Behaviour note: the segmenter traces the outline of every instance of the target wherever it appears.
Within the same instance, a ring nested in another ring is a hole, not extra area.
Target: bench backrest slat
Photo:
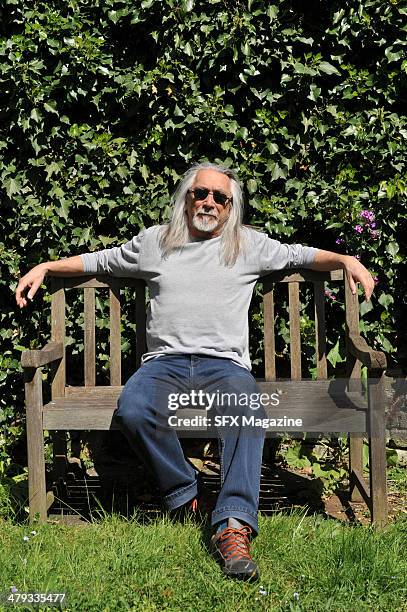
[[[121,319],[120,296],[120,289],[117,287],[109,289],[110,315],[110,385],[117,386],[121,384]]]
[[[300,311],[299,288],[299,282],[290,282],[288,286],[289,292],[289,317],[290,339],[291,372],[291,380],[301,380],[301,348],[300,325]]]
[[[265,380],[270,381],[276,381],[276,375],[275,344],[275,326],[274,303],[274,289],[265,286],[266,291],[263,296],[263,308],[264,330],[264,345],[265,367]]]
[[[65,301],[64,278],[54,277],[52,280],[51,291],[52,295],[51,308],[51,341],[56,342],[62,342],[65,346]],[[64,396],[66,376],[66,360],[64,351],[63,359],[56,365],[53,375],[51,390],[53,399]]]
[[[313,314],[315,318],[316,374],[318,379],[327,379],[327,371],[325,305],[325,281],[345,281],[346,333],[359,333],[359,310],[358,297],[352,294],[347,280],[341,270],[326,273],[309,270],[290,271],[284,270],[275,272],[259,280],[263,286],[265,380],[272,381],[278,378],[276,351],[276,283],[280,284],[281,289],[287,287],[288,297],[291,379],[300,381],[302,377],[301,334],[301,311],[300,288],[304,283],[313,288],[314,296]],[[117,388],[122,384],[121,375],[121,312],[120,289],[131,288],[130,292],[135,305],[136,336],[135,341],[135,367],[140,367],[142,355],[146,352],[146,304],[145,300],[146,288],[144,281],[138,279],[106,277],[80,277],[52,278],[52,341],[65,343],[65,289],[77,289],[84,290],[84,388],[96,388],[96,289],[101,290],[108,289],[110,312],[110,384]],[[65,355],[55,370],[53,381],[52,394],[53,398],[64,397],[66,385]],[[360,377],[360,363],[348,355],[347,362],[349,375],[355,378]]]
[[[325,313],[325,286],[324,281],[314,281],[314,299],[315,321],[316,354],[317,376],[318,379],[327,379],[326,340]]]
[[[84,289],[84,349],[85,387],[93,387],[96,383],[96,370],[95,347],[95,289],[88,287]]]
[[[345,295],[346,317],[346,343],[348,340],[348,335],[354,333],[359,334],[359,304],[357,295],[353,295],[350,288],[349,282],[345,279]],[[351,378],[355,378],[360,380],[361,374],[361,362],[352,356],[349,350],[347,350],[347,375]]]

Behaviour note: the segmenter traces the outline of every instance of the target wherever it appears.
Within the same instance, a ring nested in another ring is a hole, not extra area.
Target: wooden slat
[[[321,272],[308,269],[297,269],[294,271],[286,271],[288,270],[275,271],[261,278],[263,283],[268,281],[272,283],[279,282],[289,283],[294,282],[317,281],[343,281],[343,270],[338,270],[327,272]]]
[[[280,398],[280,405],[289,411],[291,404],[301,406],[301,401],[312,406],[319,399],[328,406],[336,408],[343,406],[353,406],[359,410],[367,411],[367,403],[362,394],[349,392],[347,388],[347,379],[323,380],[304,379],[300,381],[292,381],[288,379],[273,381],[266,381],[262,379],[257,379],[257,383],[261,392],[269,394],[277,393]],[[114,406],[124,386],[96,386],[91,388],[81,387],[68,387],[66,397],[51,401],[47,406],[61,407],[66,406],[79,409],[81,405],[98,405],[98,403],[104,403]]]
[[[62,343],[64,348],[61,361],[52,366],[52,384],[51,393],[52,399],[59,398],[64,396],[66,376],[65,335],[65,313],[66,315],[64,281],[64,277],[53,277],[51,283],[51,339],[53,342]],[[65,432],[52,435],[53,461],[56,478],[65,477],[67,458],[67,440]]]
[[[357,489],[360,496],[360,501],[364,501],[370,510],[371,512],[371,499],[369,494],[369,490],[365,480],[360,470],[354,469],[353,477],[355,482],[355,486]]]
[[[347,356],[347,364],[346,362],[347,376],[351,379],[350,383],[354,389],[361,389],[361,363],[350,353],[350,345],[349,334],[359,334],[359,307],[357,295],[353,295],[350,288],[348,280],[345,273],[344,277],[345,299],[345,322],[346,332],[345,336]],[[363,474],[363,439],[359,436],[349,433],[349,473],[351,500],[357,502],[363,501],[364,497],[364,493],[358,485],[358,474]]]
[[[136,364],[136,368],[140,367],[142,355],[147,351],[146,342],[146,305],[145,286],[141,287],[138,287],[136,291]]]
[[[86,387],[95,385],[96,377],[95,342],[95,288],[84,288],[84,295],[84,355],[85,385]]]
[[[46,497],[45,465],[42,414],[42,373],[40,369],[25,369],[24,373],[25,385],[26,409],[27,446],[28,456],[29,484],[29,502],[30,522],[34,522],[37,514],[40,522],[45,522],[47,513]]]
[[[345,291],[346,329],[347,366],[347,375],[351,378],[360,379],[360,362],[350,353],[349,346],[349,334],[359,335],[359,309],[358,296],[352,294],[349,283],[345,274],[345,283],[344,281]]]
[[[264,335],[265,374],[265,379],[269,381],[274,381],[276,378],[275,344],[275,331],[274,308],[274,290],[272,289],[264,293],[263,300]]]
[[[366,417],[366,402],[362,396],[346,393],[346,381],[326,381],[304,380],[302,381],[280,381],[272,382],[258,381],[260,391],[269,395],[277,393],[281,399],[279,406],[265,406],[268,418],[301,418],[303,422],[302,428],[287,427],[291,430],[310,431],[317,432],[324,431],[339,432],[348,430],[363,432],[367,430]],[[44,408],[44,416],[43,425],[44,429],[78,429],[110,429],[112,416],[117,404],[117,400],[122,388],[117,386],[116,393],[101,395],[90,392],[83,396],[79,395],[62,398],[49,403]],[[176,412],[177,416],[190,416],[206,414],[203,410],[183,409]],[[249,416],[255,414],[249,410]],[[278,430],[285,431],[283,426]]]
[[[112,396],[118,398],[124,386],[108,386],[100,385],[95,387],[74,386],[66,387],[65,393],[65,397],[88,397],[99,396],[97,397]]]
[[[300,327],[300,312],[299,289],[299,282],[293,282],[288,285],[289,291],[289,315],[290,337],[291,374],[291,378],[294,380],[301,380],[301,350]]]
[[[315,281],[314,286],[315,322],[316,348],[316,354],[317,376],[318,379],[326,379],[327,377],[326,340],[325,313],[325,306],[324,283],[323,281]]]
[[[139,288],[144,285],[144,280],[126,277],[115,277],[100,275],[98,276],[60,277],[66,289],[77,288],[119,288],[132,287]],[[273,272],[266,276],[262,277],[262,282],[267,281],[272,283],[277,282],[286,282],[323,281],[343,281],[343,271],[339,270],[324,272],[315,271],[308,269],[298,269],[292,272],[285,270]]]
[[[120,318],[120,293],[119,289],[115,288],[109,290],[110,310],[110,379],[111,385],[117,386],[121,384],[121,341]]]
[[[133,287],[137,288],[144,285],[144,281],[139,279],[124,277],[114,277],[101,275],[99,276],[63,277],[63,285],[66,289],[79,288],[115,288],[120,289],[126,287]]]
[[[379,527],[383,527],[387,523],[388,517],[387,492],[386,471],[387,462],[386,457],[386,440],[385,417],[384,394],[383,384],[384,378],[383,372],[378,378],[369,378],[368,389],[369,417],[369,460],[370,482],[371,506],[371,515],[372,523]]]
[[[65,293],[63,285],[63,279],[58,277],[54,277],[51,283],[51,341],[57,343],[62,343],[64,349],[61,361],[57,365],[54,369],[52,385],[52,398],[62,397],[64,395],[65,381],[66,376],[65,371],[66,366],[65,361]]]

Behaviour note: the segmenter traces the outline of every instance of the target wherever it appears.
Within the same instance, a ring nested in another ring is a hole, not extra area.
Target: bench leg
[[[44,445],[42,418],[42,376],[41,369],[30,369],[25,370],[24,374],[25,382],[27,446],[28,458],[29,496],[29,515],[31,523],[37,520],[40,522],[45,522],[47,518],[47,508],[46,491],[45,468]]]
[[[370,482],[371,514],[371,521],[378,527],[384,526],[387,522],[388,518],[387,495],[386,469],[387,465],[386,454],[386,440],[383,385],[383,375],[377,378],[371,379],[369,383],[369,460]]]
[[[363,444],[363,440],[360,436],[356,436],[353,434],[349,434],[349,469],[350,491],[351,501],[358,502],[363,501],[363,498],[356,484],[356,480],[354,476],[354,472],[361,474],[363,474],[363,459],[362,454]]]

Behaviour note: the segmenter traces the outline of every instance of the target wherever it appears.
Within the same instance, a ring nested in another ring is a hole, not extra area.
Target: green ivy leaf
[[[339,346],[339,340],[338,340],[335,345],[329,352],[327,355],[327,359],[335,369],[336,365],[336,364],[344,361],[344,358],[341,356]]]
[[[318,70],[329,75],[336,74],[336,75],[340,75],[340,74],[337,68],[330,63],[326,61],[324,61],[318,64]]]

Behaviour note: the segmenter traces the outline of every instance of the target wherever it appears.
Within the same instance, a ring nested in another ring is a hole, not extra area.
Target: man
[[[256,385],[251,374],[248,347],[248,308],[256,280],[271,271],[288,267],[306,267],[321,271],[343,268],[348,276],[352,291],[356,292],[356,282],[361,282],[368,300],[375,286],[370,273],[355,258],[299,245],[284,245],[262,233],[242,225],[243,200],[241,187],[235,173],[221,166],[205,163],[194,166],[186,173],[174,196],[174,204],[170,224],[148,228],[123,246],[38,265],[21,279],[16,292],[16,302],[21,308],[33,297],[47,273],[62,275],[99,274],[141,277],[147,281],[151,298],[147,324],[148,350],[139,369],[127,382],[120,397],[115,415],[130,443],[137,447],[156,476],[165,507],[171,511],[187,507],[196,508],[198,492],[196,472],[185,459],[176,433],[169,426],[159,433],[157,423],[164,423],[170,413],[168,397],[186,389],[225,392],[242,390],[246,393],[256,393]],[[259,578],[258,569],[250,554],[250,537],[258,533],[257,517],[263,434],[254,428],[250,432],[224,427],[219,430],[220,442],[221,488],[211,520],[214,531],[210,544],[226,575],[249,580]],[[231,406],[232,412],[238,412],[238,406]]]

